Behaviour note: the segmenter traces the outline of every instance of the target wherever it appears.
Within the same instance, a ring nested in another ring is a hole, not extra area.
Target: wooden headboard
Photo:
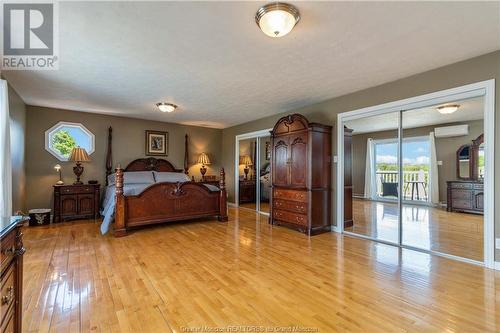
[[[185,171],[181,169],[176,169],[170,162],[164,159],[159,159],[150,157],[152,158],[145,158],[137,159],[128,164],[124,170],[125,172],[130,171],[147,171],[168,172],[181,172]]]
[[[124,171],[146,171],[169,172],[183,172],[187,175],[189,170],[189,165],[188,140],[188,136],[186,133],[185,137],[184,150],[185,150],[184,159],[184,170],[175,168],[172,163],[164,159],[149,157],[151,158],[143,158],[137,159],[128,164]],[[113,173],[112,168],[113,164],[112,153],[112,127],[108,127],[108,132],[107,153],[106,158],[106,187],[108,184],[108,176]]]

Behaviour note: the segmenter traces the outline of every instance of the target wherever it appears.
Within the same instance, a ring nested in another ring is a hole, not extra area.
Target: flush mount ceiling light
[[[156,105],[161,112],[169,112],[169,113],[174,111],[177,107],[177,105],[171,103],[161,102],[160,102],[156,104]]]
[[[438,112],[439,112],[442,114],[451,114],[457,111],[460,106],[461,105],[456,104],[452,104],[450,105],[445,105],[437,107]]]
[[[292,5],[280,2],[276,2],[265,5],[258,10],[255,16],[256,23],[265,34],[271,37],[282,37],[289,33],[300,19],[300,15],[298,9]]]

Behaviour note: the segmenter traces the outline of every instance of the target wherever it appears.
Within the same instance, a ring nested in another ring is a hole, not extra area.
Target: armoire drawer
[[[284,210],[303,214],[307,214],[307,204],[302,202],[291,201],[280,199],[275,199],[273,202],[273,207],[276,209]]]
[[[307,202],[307,192],[305,191],[292,190],[284,189],[274,189],[273,196],[274,199],[282,199],[296,201],[303,202]]]
[[[306,215],[298,214],[281,210],[276,209],[274,210],[273,211],[273,217],[278,220],[280,221],[307,226],[308,224],[307,217]]]
[[[3,272],[3,270],[10,262],[14,257],[15,253],[15,249],[16,239],[17,232],[15,231],[13,232],[12,232],[3,239],[0,243],[0,268]]]

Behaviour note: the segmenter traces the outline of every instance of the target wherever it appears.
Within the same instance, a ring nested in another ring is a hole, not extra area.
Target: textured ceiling
[[[460,105],[459,109],[455,112],[451,114],[441,114],[436,109],[439,105],[417,109],[410,110],[403,112],[402,123],[404,129],[461,122],[484,119],[484,102],[483,97],[478,97],[469,99],[449,102],[441,105],[452,104],[456,104]],[[389,130],[393,130],[398,128],[398,112],[384,114],[345,122],[346,127],[353,129],[353,134],[359,134]]]
[[[254,14],[263,2],[60,2],[60,69],[56,71],[12,71],[3,73],[27,104],[222,128],[283,112],[500,49],[500,2],[295,2],[301,13],[301,21],[289,35],[276,39],[265,36],[254,23]],[[179,109],[172,114],[159,113],[153,105],[161,100],[179,104]]]

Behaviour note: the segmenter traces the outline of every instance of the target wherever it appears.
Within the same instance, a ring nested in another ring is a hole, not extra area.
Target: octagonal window
[[[45,132],[45,149],[61,161],[67,161],[73,148],[78,147],[84,148],[90,156],[94,151],[95,137],[93,133],[89,131],[86,127],[79,123],[60,122]]]

